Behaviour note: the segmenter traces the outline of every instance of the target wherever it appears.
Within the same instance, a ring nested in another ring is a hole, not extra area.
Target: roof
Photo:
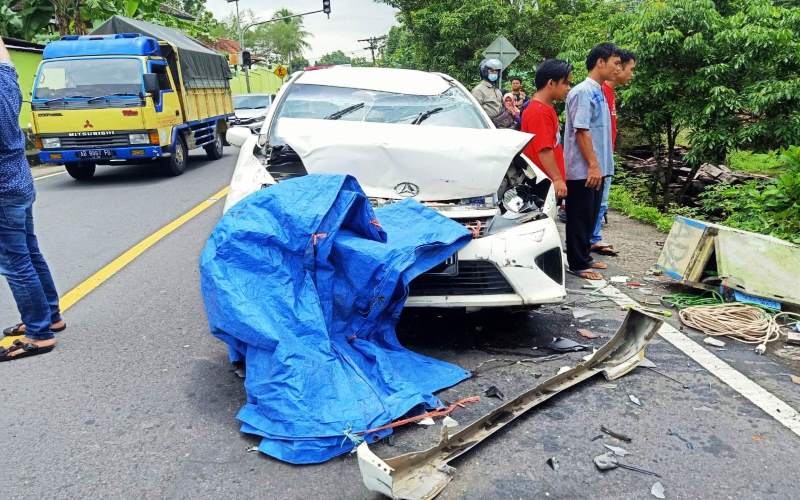
[[[64,36],[60,40],[49,43],[44,50],[43,59],[83,56],[119,55],[150,56],[160,55],[160,48],[157,40],[134,33],[126,33],[128,34],[80,36],[76,35]]]
[[[20,51],[42,53],[45,47],[45,46],[40,44],[19,39],[7,37],[2,37],[3,42],[9,50],[13,50]]]
[[[230,39],[220,38],[211,45],[215,50],[228,53],[236,53],[241,52],[241,48],[239,42]]]
[[[358,67],[347,67],[337,66],[303,73],[295,82],[301,84],[323,85],[339,87],[352,87],[362,89],[404,94],[421,95],[438,95],[450,88],[450,84],[445,75],[414,70],[386,68]]]

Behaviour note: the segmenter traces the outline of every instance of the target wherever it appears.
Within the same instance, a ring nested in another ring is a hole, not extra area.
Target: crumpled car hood
[[[463,128],[307,119],[282,118],[278,121],[275,135],[291,147],[300,157],[308,173],[325,174],[348,174],[356,177],[368,196],[393,199],[412,197],[420,201],[450,200],[484,196],[494,193],[498,188],[514,157],[521,152],[533,135],[512,130]]]

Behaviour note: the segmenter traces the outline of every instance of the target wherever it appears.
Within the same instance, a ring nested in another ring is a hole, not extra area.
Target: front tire
[[[204,146],[207,156],[209,160],[216,160],[220,159],[223,155],[224,149],[224,138],[221,132],[218,129],[215,134],[215,138],[213,142]]]
[[[173,176],[178,176],[185,172],[188,154],[188,150],[182,138],[178,137],[174,150],[169,158],[164,159],[164,163],[163,164],[168,175]]]
[[[91,179],[94,175],[96,171],[96,165],[85,162],[79,162],[77,163],[69,163],[65,164],[66,171],[72,178],[79,181]]]

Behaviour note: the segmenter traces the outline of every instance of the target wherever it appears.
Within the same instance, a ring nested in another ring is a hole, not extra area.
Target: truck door
[[[172,127],[183,122],[183,118],[178,95],[175,89],[174,81],[171,76],[166,61],[148,61],[148,71],[157,75],[159,83],[159,92],[154,97],[157,124],[161,145],[165,146],[170,144],[172,136]]]

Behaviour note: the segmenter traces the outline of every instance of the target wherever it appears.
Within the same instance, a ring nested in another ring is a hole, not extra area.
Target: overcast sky
[[[311,49],[306,51],[305,56],[312,62],[323,55],[336,50],[341,50],[349,56],[369,56],[369,51],[362,48],[366,45],[356,40],[386,34],[395,21],[395,9],[373,0],[331,0],[332,13],[329,20],[323,13],[314,14],[304,17],[305,28],[314,35],[309,41]],[[275,10],[285,7],[297,13],[322,9],[322,0],[239,0],[239,11],[250,9],[256,13],[259,19],[269,19]],[[228,13],[235,12],[235,3],[229,3],[225,0],[207,0],[207,8],[219,19],[227,17]]]

